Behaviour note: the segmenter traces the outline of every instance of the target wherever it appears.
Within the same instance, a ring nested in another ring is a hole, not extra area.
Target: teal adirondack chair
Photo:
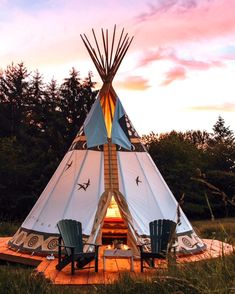
[[[154,260],[155,258],[162,259],[166,259],[169,252],[172,248],[173,240],[176,228],[176,223],[173,221],[166,219],[158,219],[160,220],[155,220],[149,223],[150,235],[150,239],[151,243],[147,244],[138,245],[140,249],[141,272],[143,272],[144,266],[144,259],[150,266],[154,267]],[[151,247],[150,251],[145,251],[144,248],[147,245],[151,245]]]
[[[80,269],[89,268],[85,266],[93,260],[95,260],[95,272],[98,272],[98,253],[99,245],[86,243],[86,245],[94,246],[94,251],[90,252],[84,252],[83,249],[84,244],[82,238],[82,225],[79,221],[69,219],[61,220],[57,223],[57,225],[60,234],[59,238],[58,251],[58,263],[55,268],[60,271],[67,265],[71,262],[71,274],[73,275],[75,271],[75,261],[77,264],[77,268]],[[64,248],[64,250],[61,249]]]

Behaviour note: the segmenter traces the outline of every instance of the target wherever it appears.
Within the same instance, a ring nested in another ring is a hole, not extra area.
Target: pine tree
[[[65,79],[64,83],[60,87],[61,110],[65,117],[67,124],[67,128],[66,141],[70,144],[83,123],[87,114],[89,111],[95,99],[95,93],[91,91],[94,84],[91,80],[91,76],[90,72],[87,79],[82,83],[79,77],[79,73],[72,67],[69,78]]]
[[[228,171],[226,172],[235,171],[235,140],[233,132],[230,128],[225,126],[225,122],[223,118],[219,116],[217,121],[213,127],[214,132],[211,136],[211,138],[209,142],[208,150],[211,157],[212,165],[213,165],[213,169],[217,170]]]
[[[6,134],[12,136],[19,136],[19,131],[22,126],[24,122],[24,115],[26,104],[28,92],[28,84],[29,86],[28,80],[29,74],[26,68],[23,63],[19,64],[15,66],[13,63],[9,66],[8,66],[4,73],[1,73],[0,78],[0,91],[1,95],[0,96],[3,115],[5,116],[5,122],[9,122],[5,125],[1,126]]]

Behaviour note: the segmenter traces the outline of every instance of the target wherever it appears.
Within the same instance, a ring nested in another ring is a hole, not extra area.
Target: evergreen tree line
[[[48,83],[44,83],[43,78],[38,71],[30,73],[23,63],[16,65],[12,64],[6,68],[6,70],[0,72],[0,208],[0,218],[21,219],[25,217],[33,205],[44,188],[72,142],[85,119],[95,99],[96,93],[93,88],[95,84],[92,80],[92,74],[88,72],[88,77],[83,80],[80,79],[79,73],[73,68],[68,76],[60,85],[53,79]]]
[[[94,89],[95,84],[92,80],[92,74],[88,73],[87,79],[81,79],[79,73],[73,68],[68,76],[60,85],[53,78],[49,83],[45,83],[39,72],[29,73],[25,65],[21,63],[17,65],[12,64],[0,72],[0,208],[0,219],[6,219],[19,220],[24,219],[36,201],[63,157],[83,123],[95,99],[97,93]],[[213,133],[197,131],[189,131],[185,133],[175,132],[159,135],[152,133],[142,138],[149,152],[173,193],[186,213],[191,218],[202,218],[230,216],[234,215],[235,193],[235,142],[233,132],[226,126],[223,119],[219,117],[213,128]]]
[[[187,216],[193,219],[197,219],[235,216],[235,139],[233,131],[228,127],[225,126],[225,121],[220,115],[213,127],[213,132],[209,133],[205,131],[172,132],[160,135],[152,133],[143,137],[143,139],[150,154],[176,198],[182,207]]]

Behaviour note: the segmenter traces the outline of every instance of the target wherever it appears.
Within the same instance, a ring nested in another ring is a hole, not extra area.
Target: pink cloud
[[[162,60],[173,60],[176,58],[175,55],[175,51],[173,48],[169,47],[159,47],[155,50],[149,50],[144,52],[144,57],[140,60],[139,65],[141,66],[145,66],[155,61]]]
[[[230,52],[232,53],[227,53],[222,55],[223,59],[228,61],[232,60],[230,61],[234,61],[235,59],[235,52]]]
[[[207,70],[213,67],[222,67],[224,64],[220,61],[211,61],[205,62],[207,61],[192,60],[188,60],[178,59],[177,61],[180,65],[185,66],[188,68],[196,70]]]
[[[223,103],[225,104],[211,105],[202,105],[194,106],[190,107],[190,110],[203,111],[213,111],[230,112],[234,112],[235,110],[235,103]]]
[[[143,91],[150,87],[148,84],[148,80],[143,78],[140,76],[131,76],[125,79],[125,80],[114,83],[118,85],[118,87],[127,89],[134,90]]]
[[[166,13],[166,12],[174,10],[180,12],[184,12],[193,9],[197,7],[197,2],[199,1],[191,0],[166,0],[156,3],[148,3],[148,11],[140,14],[137,16],[137,20],[142,21],[146,21],[150,18],[151,18],[160,13]]]
[[[146,52],[144,57],[142,58],[140,62],[140,66],[145,66],[155,61],[162,60],[167,60],[171,61],[177,65],[178,66],[183,66],[189,69],[198,70],[207,70],[213,67],[220,67],[224,66],[224,62],[217,60],[210,60],[206,61],[191,59],[187,59],[179,58],[176,54],[175,50],[172,48],[160,48],[162,47],[158,48],[158,49]]]
[[[235,23],[234,19],[235,11],[235,1],[223,1],[219,0],[207,1],[201,1],[174,0],[170,1],[160,1],[161,5],[155,3],[148,6],[148,8],[145,13],[139,14],[137,17],[136,30],[141,32],[144,36],[146,45],[156,45],[165,46],[171,44],[182,42],[199,42],[205,40],[210,40],[219,37],[219,38],[229,36],[235,34]]]
[[[185,68],[181,67],[178,67],[174,68],[166,73],[166,77],[164,81],[160,84],[163,86],[166,86],[173,82],[174,81],[178,80],[182,80],[186,78],[186,72]]]

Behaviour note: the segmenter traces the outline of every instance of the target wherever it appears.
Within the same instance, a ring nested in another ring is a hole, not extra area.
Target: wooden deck
[[[106,259],[106,272],[103,268],[103,251],[105,247],[101,247],[99,259],[99,272],[95,274],[94,268],[81,270],[75,272],[75,275],[71,276],[70,271],[70,265],[69,265],[59,272],[55,268],[57,263],[57,259],[50,261],[43,257],[16,252],[8,248],[7,243],[10,238],[6,237],[2,237],[0,240],[0,259],[7,261],[31,265],[36,267],[35,273],[42,274],[47,278],[50,279],[52,283],[64,285],[75,285],[108,284],[112,283],[120,277],[123,273],[128,272],[135,278],[150,278],[158,270],[166,267],[166,261],[157,261],[157,269],[145,269],[144,273],[140,273],[140,264],[139,260],[134,260],[134,272],[130,272],[130,259]],[[208,250],[200,254],[189,256],[177,257],[177,264],[192,262],[219,257],[223,254],[231,254],[234,250],[233,246],[216,240],[203,239],[207,246]]]
[[[17,263],[33,266],[37,266],[41,263],[44,258],[39,256],[27,254],[24,254],[20,252],[14,251],[8,248],[7,243],[11,238],[12,237],[0,237],[0,260],[2,260]]]

